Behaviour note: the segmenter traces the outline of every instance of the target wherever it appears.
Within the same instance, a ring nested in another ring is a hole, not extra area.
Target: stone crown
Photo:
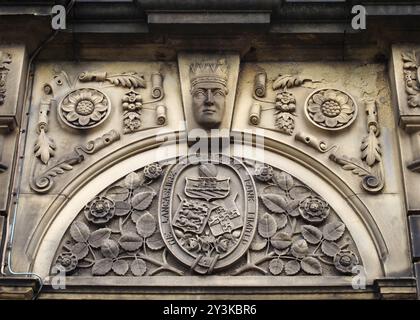
[[[191,63],[189,72],[190,72],[191,89],[193,89],[199,85],[201,87],[210,87],[214,86],[222,88],[227,90],[228,67],[224,59],[214,62],[203,62]]]

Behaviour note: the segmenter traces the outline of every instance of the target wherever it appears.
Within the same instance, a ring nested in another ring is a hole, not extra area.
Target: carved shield
[[[182,159],[167,171],[163,182],[160,196],[159,219],[161,233],[167,247],[177,259],[197,272],[202,274],[209,273],[226,267],[237,261],[247,251],[254,236],[258,219],[257,214],[257,194],[254,183],[245,165],[237,159],[220,154],[211,156],[205,155],[190,155]]]

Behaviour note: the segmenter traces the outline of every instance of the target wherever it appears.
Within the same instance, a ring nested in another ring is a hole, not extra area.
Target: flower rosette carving
[[[247,264],[235,270],[234,275],[238,275],[251,271],[256,271],[263,274],[292,276],[297,275],[313,275],[346,274],[352,272],[353,267],[360,264],[354,243],[347,231],[345,225],[339,219],[327,202],[309,188],[284,171],[279,171],[265,164],[255,164],[254,177],[262,183],[259,196],[262,201],[259,215],[258,230],[250,249],[247,254]],[[270,175],[264,174],[263,179],[259,178],[262,171]]]
[[[329,205],[322,198],[316,197],[311,196],[304,199],[299,203],[299,210],[302,217],[307,221],[311,223],[320,223],[328,217],[329,213]]]
[[[342,250],[335,254],[334,259],[334,265],[336,269],[344,273],[348,273],[352,274],[353,268],[359,264],[359,260],[356,254],[353,252],[349,250]]]
[[[80,129],[88,129],[96,126],[102,123],[107,117],[109,115],[111,106],[109,98],[99,90],[90,88],[83,88],[81,89],[73,90],[64,97],[59,106],[59,114],[64,123],[73,128]]]
[[[305,105],[305,113],[309,120],[317,127],[328,130],[338,130],[343,129],[351,125],[356,118],[358,110],[355,102],[351,96],[343,91],[335,89],[320,89],[313,92],[307,99]]]
[[[138,131],[141,127],[142,123],[141,118],[141,113],[143,106],[142,102],[142,98],[140,94],[132,90],[125,94],[122,100],[122,106],[124,111],[123,116],[124,132],[126,133]]]
[[[76,269],[78,261],[77,257],[74,253],[70,252],[63,252],[58,256],[57,261],[57,265],[62,267],[66,273],[70,273]]]
[[[58,253],[55,264],[63,267],[67,273],[86,274],[85,269],[93,276],[105,276],[111,273],[120,276],[135,276],[152,275],[163,272],[181,275],[182,271],[170,265],[167,260],[167,251],[157,226],[157,218],[149,211],[157,194],[152,184],[163,174],[163,169],[157,162],[137,172],[132,172],[122,179],[105,190],[86,205],[72,224],[66,234],[65,240]],[[149,173],[153,171],[153,176]]]
[[[163,172],[161,166],[158,164],[160,163],[154,163],[147,165],[144,169],[144,174],[147,178],[152,179],[156,179],[161,176],[162,172]]]
[[[84,209],[84,212],[86,219],[95,224],[102,224],[107,223],[111,219],[112,219],[115,213],[115,203],[111,200],[107,198],[103,197],[98,197],[93,200],[86,205]]]

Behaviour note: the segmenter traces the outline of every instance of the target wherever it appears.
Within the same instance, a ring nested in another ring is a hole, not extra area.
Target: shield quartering
[[[208,221],[211,211],[217,206],[200,201],[190,201],[186,199],[183,199],[176,212],[173,219],[173,226],[177,227],[181,229],[185,232],[190,232],[198,234],[202,233]]]
[[[218,236],[225,233],[230,233],[234,230],[239,228],[243,226],[243,220],[237,208],[230,210],[227,209],[223,206],[219,206],[213,210],[212,210],[209,221],[209,226],[211,231],[214,236]]]

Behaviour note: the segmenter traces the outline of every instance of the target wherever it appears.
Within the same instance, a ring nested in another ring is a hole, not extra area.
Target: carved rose
[[[84,213],[87,220],[91,221],[92,223],[99,224],[107,223],[111,219],[112,219],[115,213],[115,203],[111,200],[105,197],[98,197],[93,200],[86,205],[84,209]]]
[[[334,257],[334,264],[337,270],[344,273],[351,273],[354,266],[358,265],[359,261],[357,255],[353,252],[349,250],[340,250]]]
[[[71,252],[64,252],[60,254],[57,259],[57,264],[58,264],[63,267],[66,273],[70,273],[72,271],[76,269],[78,262],[77,256]]]
[[[355,117],[355,106],[353,100],[345,93],[338,90],[328,89],[324,90],[318,91],[309,98],[307,105],[307,109],[310,119],[314,121],[318,126],[329,129],[336,128],[340,128],[350,124]]]
[[[145,176],[149,178],[150,179],[155,179],[159,177],[162,173],[163,172],[161,166],[160,167],[159,163],[153,163],[146,166],[145,165],[144,172]]]
[[[255,172],[254,174],[257,179],[264,182],[271,180],[273,176],[273,169],[271,166],[265,165],[257,165],[255,168]]]
[[[296,108],[296,100],[294,96],[291,92],[283,91],[276,94],[276,109],[280,110],[282,112],[294,112]]]
[[[329,214],[330,209],[328,203],[321,199],[317,197],[312,196],[302,200],[299,204],[299,210],[302,217],[309,222],[315,223],[319,223],[325,220]]]
[[[105,95],[98,90],[86,88],[73,91],[64,98],[61,104],[60,109],[64,121],[72,127],[89,128],[94,126],[103,121],[109,109],[109,102]]]

